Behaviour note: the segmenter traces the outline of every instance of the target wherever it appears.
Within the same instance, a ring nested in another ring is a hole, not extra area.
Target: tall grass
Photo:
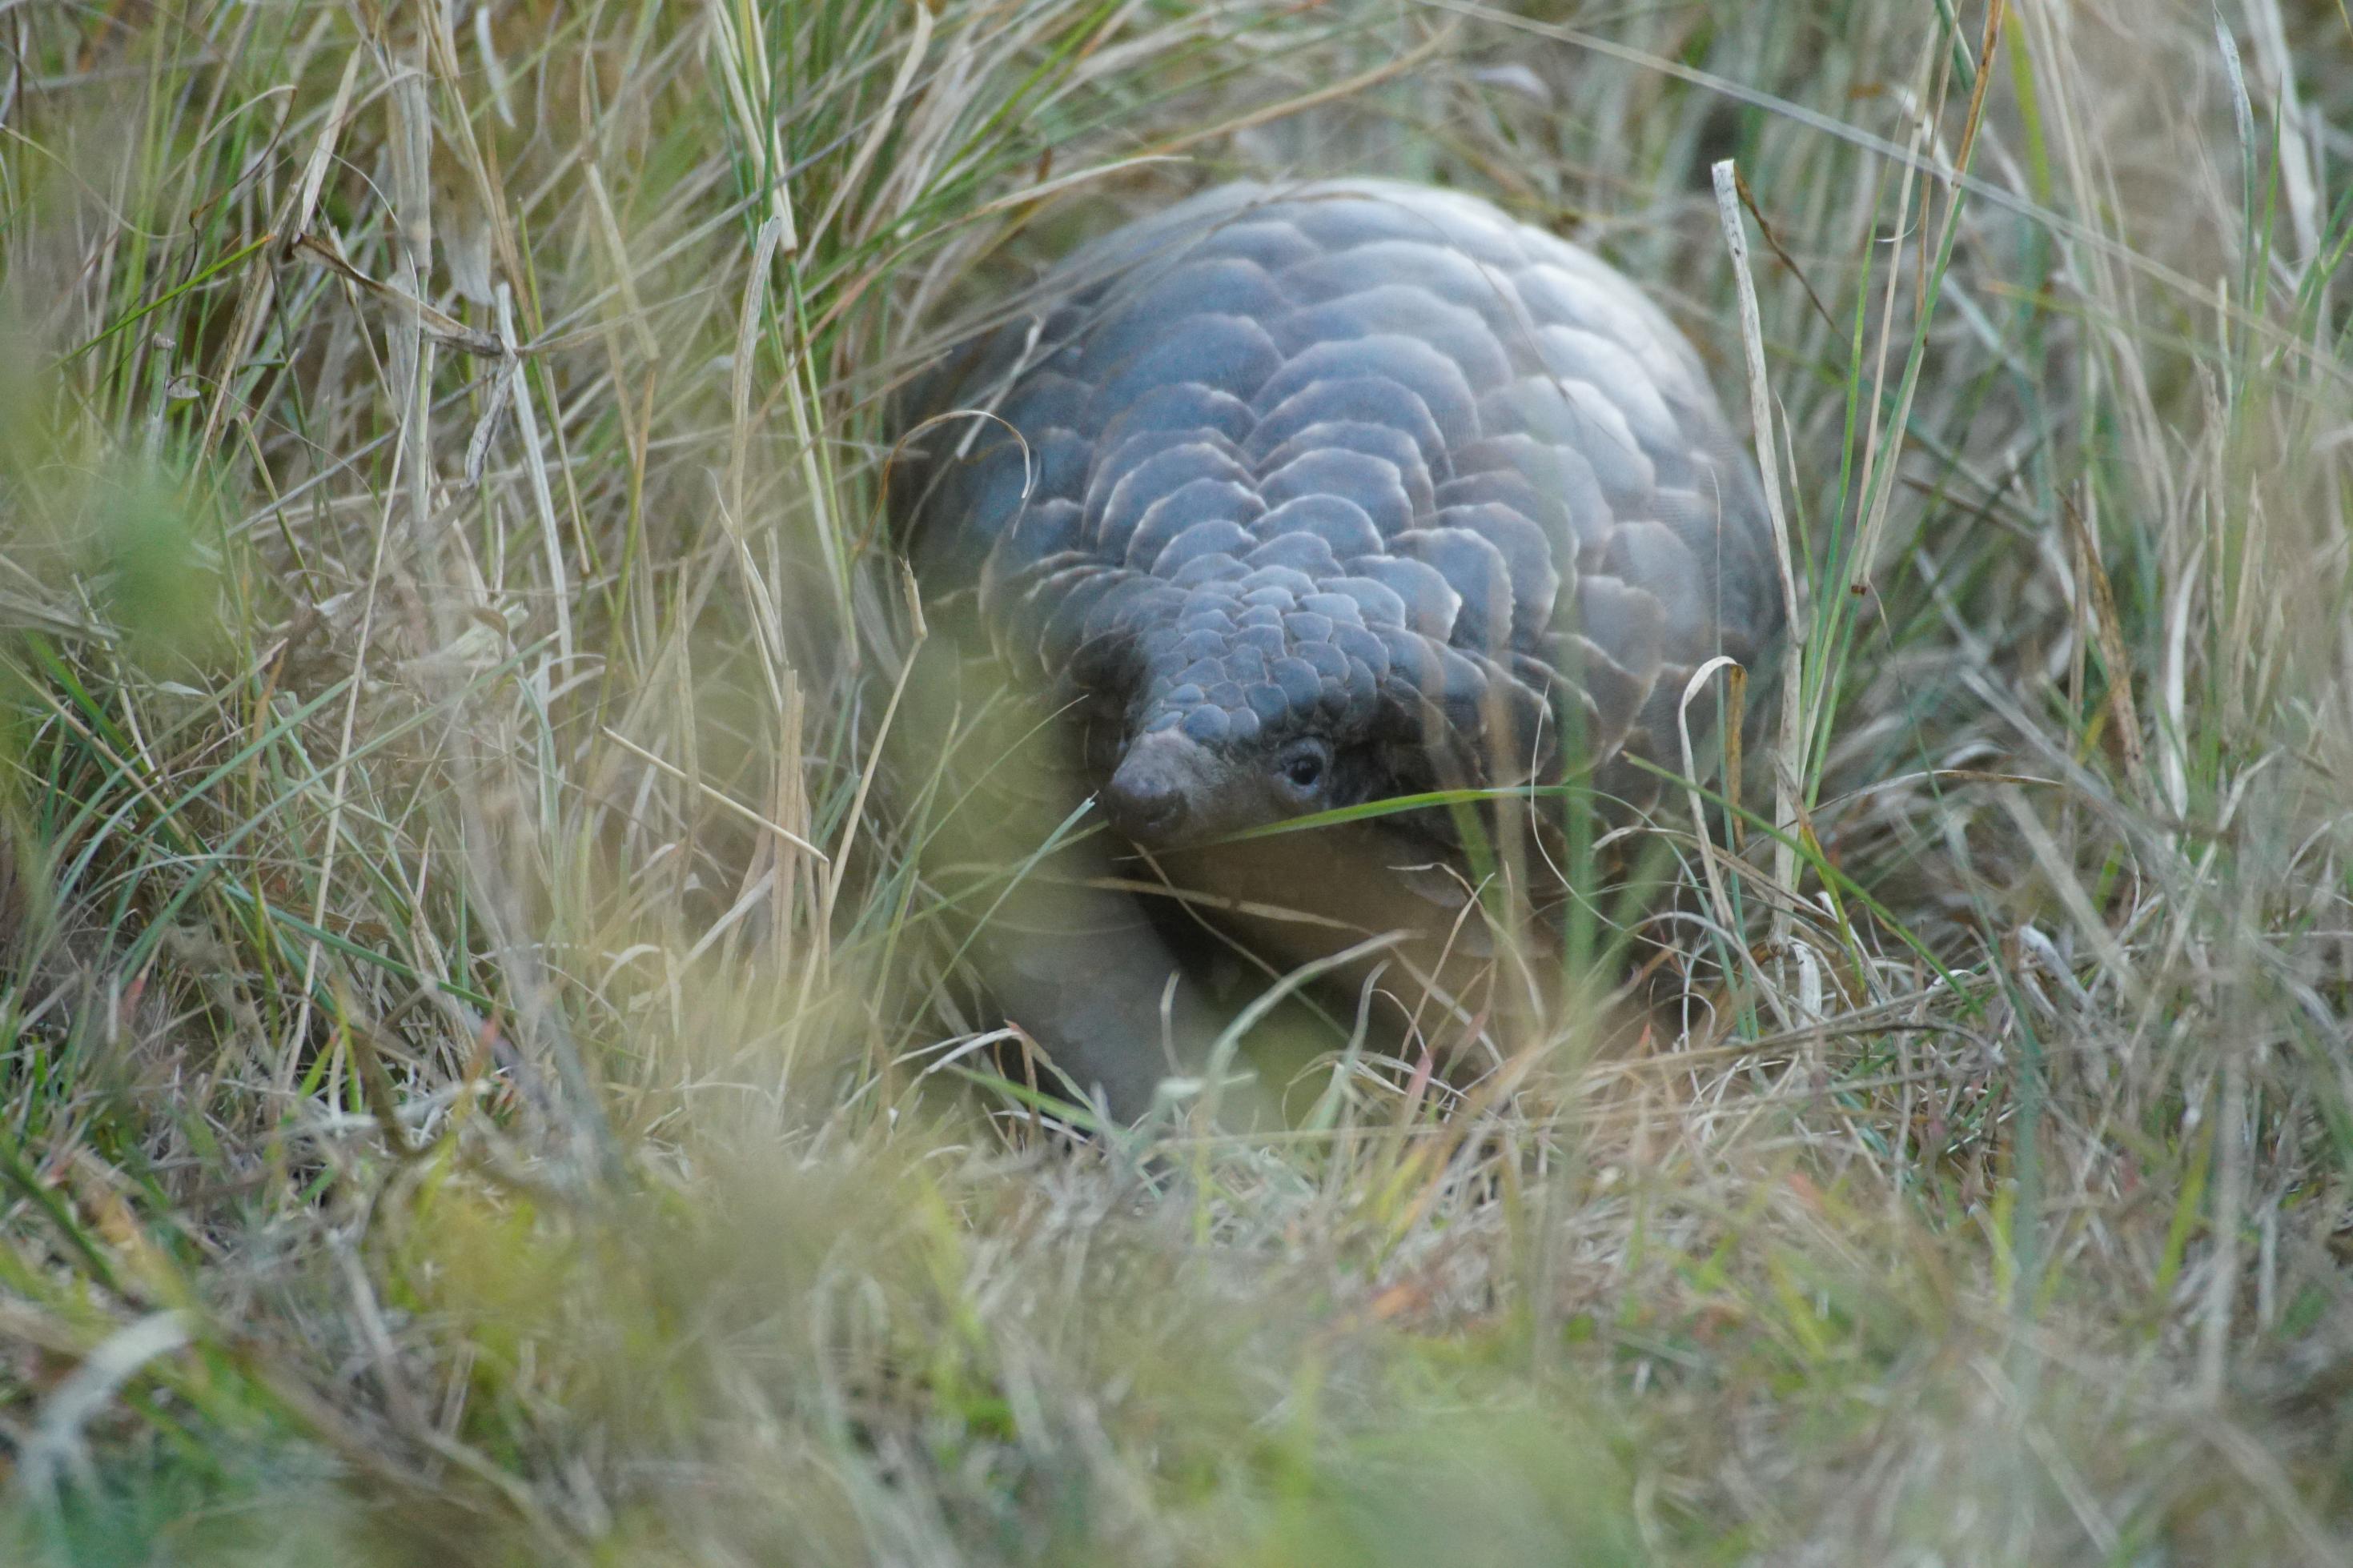
[[[11,1560],[252,1562],[2342,1562],[2353,1557],[2353,905],[2352,359],[2353,25],[2320,0],[1909,5],[1869,0],[1641,8],[983,3],[481,5],[0,7],[0,1427]],[[1506,1094],[1358,1052],[1310,1063],[1325,1108],[1293,1132],[1059,1146],[1023,1092],[976,1073],[980,1015],[921,851],[957,803],[897,747],[914,617],[880,524],[889,393],[1069,243],[1219,176],[1363,171],[1457,183],[1599,248],[1666,300],[1756,420],[1727,220],[1742,237],[1802,613],[1738,807],[1715,778],[1651,826],[1693,887],[1644,927],[1676,997],[1625,1051],[1564,1022]]]

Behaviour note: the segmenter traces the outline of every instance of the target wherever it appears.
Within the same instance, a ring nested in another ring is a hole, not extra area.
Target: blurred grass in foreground
[[[2322,0],[2125,5],[1689,4],[1630,12],[1477,5],[520,4],[13,7],[0,29],[0,1434],[9,1559],[39,1562],[2338,1562],[2353,1560],[2353,907],[2351,322],[2353,28]],[[1753,195],[1752,267],[1808,613],[1751,812],[1791,796],[1790,854],[1706,811],[1654,825],[1700,893],[1647,930],[1691,995],[1631,1056],[1529,1040],[1549,1067],[1506,1097],[1419,1081],[1411,1061],[1320,1061],[1328,1112],[1288,1138],[1166,1137],[1184,1184],[1149,1196],[1134,1151],[1055,1154],[1018,1095],[952,1091],[972,1011],[914,852],[955,803],[876,766],[908,628],[878,532],[881,398],[995,292],[1126,212],[1232,174],[1369,172],[1458,182],[1595,246],[1661,294],[1746,405],[1735,284],[1708,168],[1731,157]]]

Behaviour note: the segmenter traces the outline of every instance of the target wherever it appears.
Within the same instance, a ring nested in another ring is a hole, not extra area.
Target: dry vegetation
[[[0,1553],[61,1563],[2334,1563],[2353,1561],[2353,26],[2335,1],[2102,0],[1692,0],[1657,6],[861,0],[0,5]],[[1323,1112],[1292,1133],[1245,1141],[1187,1122],[1072,1155],[960,1045],[975,1014],[915,852],[948,805],[923,777],[878,770],[909,626],[877,529],[882,397],[995,290],[1130,210],[1233,173],[1366,171],[1457,182],[1595,246],[1658,290],[1708,352],[1731,406],[1752,413],[1735,267],[1709,168],[1733,159],[1754,198],[1743,220],[1806,612],[1736,848],[1721,803],[1657,823],[1694,890],[1649,929],[1691,988],[1638,1053],[1596,1055],[1571,1022],[1509,1098],[1424,1083],[1409,1063],[1322,1058]]]

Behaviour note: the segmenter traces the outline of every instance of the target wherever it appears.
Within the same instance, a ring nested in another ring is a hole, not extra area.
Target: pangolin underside
[[[1433,810],[1234,843],[1232,835],[1283,818],[1429,790],[1582,777],[1629,812],[1655,797],[1658,774],[1634,759],[1680,771],[1677,710],[1691,674],[1719,652],[1750,666],[1780,628],[1783,597],[1757,481],[1687,342],[1630,281],[1586,252],[1458,192],[1353,180],[1219,187],[1124,227],[1078,252],[919,383],[899,409],[891,488],[902,542],[950,643],[1036,699],[1050,760],[1005,773],[966,814],[1027,837],[1091,795],[1111,830],[992,895],[979,949],[998,1006],[1043,1047],[1070,1085],[1132,1118],[1214,1026],[1158,925],[1102,881],[1178,868],[1209,918],[1278,964],[1300,963],[1393,930],[1405,935],[1344,972],[1359,981],[1388,962],[1382,986],[1414,1010],[1403,975],[1440,987],[1460,1016],[1465,963],[1494,951],[1467,906],[1461,818]],[[1026,794],[1047,803],[1026,826],[1003,803]]]

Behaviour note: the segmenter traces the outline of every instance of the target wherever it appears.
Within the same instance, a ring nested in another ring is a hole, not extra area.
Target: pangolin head
[[[1140,596],[1075,673],[1092,689],[1117,743],[1098,755],[1100,802],[1114,830],[1145,848],[1172,847],[1381,795],[1376,744],[1395,666],[1395,641],[1345,593],[1325,593],[1302,573],[1291,573],[1160,585]]]
[[[1083,667],[1118,743],[1101,758],[1099,801],[1115,831],[1145,848],[1170,847],[1426,787],[1449,770],[1433,765],[1444,742],[1491,729],[1482,707],[1491,691],[1487,668],[1405,626],[1394,595],[1363,578],[1321,585],[1298,572],[1261,572],[1189,585],[1182,596],[1151,592]]]

